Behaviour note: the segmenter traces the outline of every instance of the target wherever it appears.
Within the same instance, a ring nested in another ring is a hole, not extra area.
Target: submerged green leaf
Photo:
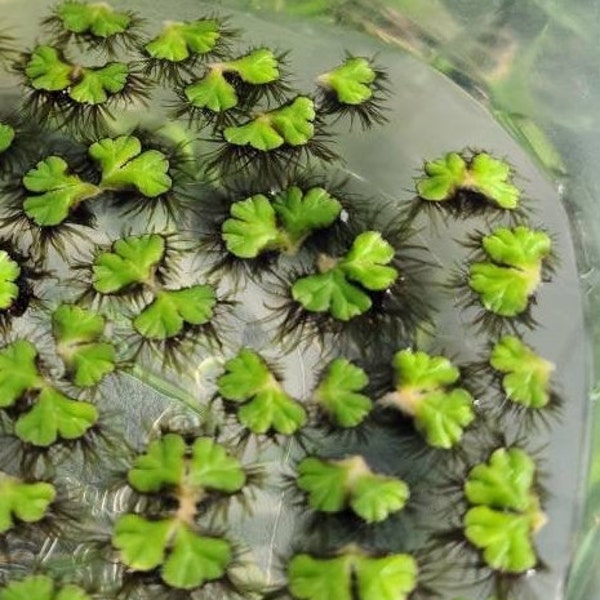
[[[74,100],[82,104],[96,105],[105,103],[111,95],[121,92],[127,84],[129,75],[129,69],[127,65],[123,63],[113,62],[97,68],[80,68],[77,81],[69,90],[69,96]]]
[[[55,443],[59,438],[65,440],[72,440],[80,438],[92,427],[97,423],[99,416],[97,408],[88,402],[72,400],[54,388],[46,387],[41,392],[30,410],[18,418],[15,425],[15,434],[22,440],[36,446],[46,447]]]
[[[0,472],[0,533],[4,533],[14,526],[14,519],[29,523],[38,522],[44,518],[50,505],[56,497],[56,490],[51,484],[43,482],[27,483]]]
[[[19,291],[18,280],[21,274],[21,267],[11,257],[5,250],[0,250],[0,310],[5,310],[11,307],[19,295]]]
[[[5,123],[0,122],[0,154],[4,152],[9,149],[13,142],[15,135],[15,130],[9,125]]]
[[[225,399],[245,404],[238,409],[238,419],[255,434],[263,434],[271,430],[284,435],[291,435],[304,425],[307,419],[306,410],[285,392],[260,355],[251,349],[245,348],[235,357],[225,363],[225,373],[218,378],[217,383],[219,392]]]
[[[52,314],[52,325],[53,335],[57,345],[57,352],[65,364],[69,376],[75,385],[82,387],[88,387],[98,384],[108,374],[115,370],[116,356],[114,345],[108,342],[101,341],[104,333],[105,323],[104,317],[89,310],[74,305],[62,304]]]
[[[56,49],[50,46],[37,46],[30,56],[25,68],[25,73],[29,80],[30,85],[37,90],[53,92],[66,90],[71,84],[71,75],[73,70],[73,66],[65,61],[60,52]]]
[[[160,34],[144,47],[151,58],[173,62],[181,62],[189,58],[191,54],[205,54],[214,50],[218,41],[221,37],[220,24],[215,20],[204,19],[188,22],[169,22],[163,29]]]
[[[336,95],[339,102],[344,104],[355,105],[359,105],[365,103],[373,97],[373,85],[377,76],[375,71],[371,65],[369,60],[361,57],[352,57],[347,59],[344,63],[333,70],[318,77],[318,83],[323,86],[333,91]]]
[[[162,152],[155,150],[143,150],[139,139],[133,136],[122,136],[115,138],[105,138],[93,144],[89,149],[90,156],[99,163],[102,173],[101,188],[118,191],[136,190],[146,197],[153,198],[169,191],[172,187],[172,181],[168,174],[170,166],[167,158]]]
[[[23,178],[23,185],[28,191],[38,194],[29,196],[24,200],[23,207],[26,215],[38,225],[44,227],[55,226],[64,222],[75,209],[83,202],[98,195],[100,191],[98,187],[81,179],[78,175],[68,174],[69,166],[63,159],[57,156],[51,156],[39,162],[35,168],[28,171]]]
[[[395,390],[382,398],[383,403],[397,408],[414,419],[417,430],[421,431],[431,446],[449,449],[462,439],[463,431],[475,418],[472,396],[465,389],[454,387],[461,375],[448,359],[442,356],[432,356],[424,352],[407,349],[396,353],[393,363],[395,374]]]
[[[197,326],[206,324],[212,318],[217,301],[214,288],[209,285],[198,285],[177,290],[170,290],[164,289],[157,292],[155,298],[133,321],[134,327],[139,334],[148,339],[164,340],[181,334],[186,326],[191,325]]]
[[[344,460],[324,460],[313,457],[306,458],[298,466],[297,486],[308,494],[311,507],[322,512],[339,512],[349,507],[359,516],[369,523],[381,522],[391,514],[403,508],[409,496],[408,487],[401,479],[373,473],[361,456],[355,456]]]
[[[142,493],[157,492],[166,487],[174,487],[182,482],[184,474],[184,458],[186,451],[186,445],[182,437],[176,434],[167,434],[159,439],[152,441],[148,446],[146,453],[136,458],[132,468],[128,471],[128,480],[131,486]]]
[[[0,350],[0,408],[10,407],[27,392],[31,390],[36,390],[43,386],[43,381],[37,367],[38,354],[36,348],[31,342],[24,340],[17,340]]]
[[[337,358],[328,365],[315,391],[313,396],[319,407],[323,410],[334,425],[345,428],[354,427],[360,424],[372,410],[372,402],[366,395],[358,393],[368,385],[368,377],[364,370],[343,358]]]
[[[148,281],[165,256],[166,250],[165,239],[159,234],[145,234],[138,236],[131,236],[118,240],[113,244],[111,252],[102,252],[95,258],[93,266],[93,286],[96,291],[103,294],[112,294],[126,292],[128,288]]]
[[[64,28],[68,31],[79,34],[88,33],[99,38],[106,38],[126,32],[131,23],[131,18],[128,14],[115,11],[111,6],[103,2],[93,3],[82,3],[70,0],[58,6],[57,13],[62,22]]]
[[[505,374],[502,380],[502,386],[507,398],[512,401],[530,408],[542,408],[550,402],[550,379],[555,366],[550,362],[536,354],[532,349],[515,336],[505,336],[495,344],[490,357],[490,365],[496,370]]]

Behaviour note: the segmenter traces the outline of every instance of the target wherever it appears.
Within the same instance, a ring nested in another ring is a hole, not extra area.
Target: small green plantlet
[[[96,385],[107,375],[115,371],[116,361],[116,354],[114,344],[103,340],[106,322],[103,316],[74,305],[63,304],[56,309],[52,315],[52,330],[56,345],[57,353],[65,365],[69,379],[76,385],[80,387],[88,387]]]
[[[45,482],[28,483],[4,473],[0,472],[0,533],[4,533],[14,527],[16,520],[27,523],[35,523],[44,519],[51,504],[56,499],[56,491],[53,485]]]
[[[543,278],[543,268],[552,251],[551,237],[543,231],[535,230],[525,226],[518,226],[512,229],[500,228],[482,238],[482,248],[488,260],[471,264],[468,275],[468,285],[479,297],[485,309],[493,314],[503,317],[514,318],[526,312],[533,297],[541,285]]]
[[[212,319],[217,302],[216,292],[211,285],[197,285],[175,290],[164,289],[157,292],[155,298],[133,321],[134,328],[143,338],[157,340],[165,340],[180,335],[187,326],[198,326],[207,324]]]
[[[218,21],[210,19],[203,19],[189,22],[168,22],[158,36],[144,46],[145,51],[152,59],[177,63],[188,60],[191,56],[207,54],[214,51],[221,36],[221,25]]]
[[[535,567],[538,561],[532,542],[533,535],[546,523],[547,519],[540,507],[540,500],[535,488],[535,463],[527,453],[517,448],[498,448],[491,456],[488,463],[479,464],[472,469],[465,484],[465,496],[473,507],[468,510],[464,518],[465,536],[474,546],[483,551],[484,560],[492,569],[513,574],[522,573]]]
[[[337,114],[341,116],[348,114],[352,120],[357,116],[365,129],[369,127],[374,123],[382,124],[386,121],[381,106],[384,94],[387,90],[385,84],[387,77],[385,73],[379,69],[367,58],[348,56],[344,62],[334,69],[317,77],[317,83],[321,91],[320,104],[319,108],[326,114]]]
[[[169,162],[167,158],[162,152],[155,150],[143,150],[140,140],[133,136],[121,136],[116,138],[105,138],[93,144],[89,149],[89,155],[100,165],[102,179],[99,186],[105,190],[120,191],[136,190],[147,198],[155,198],[171,190],[173,183],[168,173],[169,169]]]
[[[378,557],[370,556],[357,547],[348,547],[334,557],[322,558],[306,554],[300,554],[293,557],[288,565],[287,571],[290,593],[298,600],[406,600],[417,586],[418,567],[416,561],[408,554],[394,554]]]
[[[395,375],[395,390],[385,395],[381,400],[383,404],[396,408],[414,419],[415,426],[424,436],[429,445],[440,448],[448,449],[460,442],[465,428],[474,421],[473,399],[468,391],[456,385],[460,378],[460,371],[444,356],[432,356],[424,352],[407,349],[396,353],[393,363]]]
[[[367,291],[385,291],[397,280],[399,273],[395,268],[388,265],[393,261],[395,254],[394,248],[384,240],[379,232],[367,231],[356,237],[349,251],[344,257],[337,259],[322,255],[318,265],[320,273],[300,278],[292,285],[291,296],[309,312],[327,312],[336,320],[347,321],[368,311],[373,303]]]
[[[132,23],[132,17],[126,13],[117,12],[109,5],[103,2],[85,4],[73,1],[67,1],[60,5],[56,12],[65,30],[75,34],[89,34],[97,38],[109,38],[126,32]]]
[[[0,310],[4,311],[10,308],[18,298],[19,294],[18,280],[21,274],[21,267],[11,257],[5,250],[0,250]]]
[[[272,431],[285,435],[291,435],[306,424],[307,414],[303,407],[286,393],[265,362],[258,353],[245,347],[236,356],[225,363],[225,373],[218,378],[217,385],[219,394],[226,400],[241,404],[237,411],[239,421],[255,434],[262,434]]]
[[[37,397],[32,407],[18,418],[15,424],[15,434],[23,441],[38,447],[48,447],[60,440],[75,440],[84,436],[88,430],[98,422],[99,414],[97,409],[92,403],[72,399],[52,387],[44,387]]]
[[[49,577],[45,575],[29,575],[22,579],[17,581],[10,581],[0,592],[0,600],[90,600],[90,597],[81,587],[71,584],[59,586]]]
[[[166,249],[165,237],[157,234],[146,234],[138,236],[130,236],[114,242],[110,252],[101,252],[96,256],[92,268],[93,272],[92,279],[93,287],[98,293],[106,295],[113,294],[124,294],[139,287],[150,280],[165,257]]]
[[[538,409],[547,406],[550,401],[551,395],[550,383],[551,375],[555,368],[554,364],[539,356],[528,346],[515,336],[505,336],[496,343],[492,350],[489,361],[492,368],[503,374],[502,387],[507,398],[514,402],[530,408]]]
[[[369,397],[360,393],[367,385],[369,381],[368,377],[364,370],[343,358],[336,358],[326,368],[313,395],[314,400],[333,425],[337,427],[348,428],[359,426],[372,410],[373,404]]]
[[[6,408],[12,406],[28,392],[38,390],[42,387],[44,383],[37,366],[38,356],[37,349],[31,342],[24,340],[17,340],[0,350],[0,408]]]
[[[239,491],[246,482],[246,476],[238,460],[229,454],[226,449],[209,438],[197,438],[189,450],[180,434],[168,434],[150,443],[146,453],[138,457],[128,474],[128,480],[132,487],[143,493],[153,493],[165,489],[186,488],[189,493],[193,493],[192,488],[196,488],[197,501],[200,501],[204,491],[216,491],[230,494]]]
[[[222,578],[232,560],[232,545],[224,539],[202,535],[196,531],[195,519],[198,505],[207,495],[214,492],[232,494],[242,489],[246,482],[246,475],[239,461],[228,453],[225,448],[210,438],[197,438],[189,449],[182,437],[177,434],[168,434],[150,443],[146,453],[137,458],[128,474],[128,481],[133,488],[142,493],[154,493],[167,490],[177,501],[178,506],[172,517],[153,520],[134,514],[127,514],[120,517],[115,526],[112,543],[120,551],[121,559],[127,566],[136,571],[151,571],[161,566],[161,578],[169,586],[180,589],[191,589],[202,586],[205,582]],[[149,548],[147,542],[148,538],[154,541]]]
[[[301,95],[288,104],[260,115],[242,125],[227,127],[224,131],[225,140],[230,144],[238,146],[249,146],[261,152],[267,152],[278,149],[285,144],[292,147],[303,146],[309,143],[315,135],[314,119],[316,115],[313,100]]]
[[[24,212],[35,224],[41,227],[51,227],[59,225],[68,219],[71,214],[84,202],[99,195],[101,191],[98,187],[81,179],[78,175],[69,173],[69,166],[61,157],[51,156],[37,163],[35,168],[27,172],[23,178],[23,187],[33,195],[27,195],[23,203]]]
[[[14,140],[15,136],[15,131],[12,126],[5,123],[0,122],[0,154],[1,154],[8,150],[12,144]]]
[[[306,239],[317,230],[331,226],[341,213],[341,204],[324,189],[319,187],[311,188],[304,192],[298,187],[294,186],[276,194],[273,202],[261,194],[233,203],[230,209],[231,217],[222,224],[222,237],[229,252],[240,258],[255,258],[264,252],[277,251],[294,256],[299,250]]]
[[[514,210],[519,207],[520,197],[520,191],[511,182],[512,170],[509,164],[486,153],[476,153],[468,160],[456,152],[452,152],[439,159],[425,163],[424,171],[427,175],[417,181],[417,191],[421,199],[430,202],[442,203],[454,200],[460,191],[469,191],[483,196],[489,203],[498,208],[506,210]]]
[[[341,460],[325,460],[314,457],[309,457],[301,461],[297,469],[297,486],[307,493],[310,506],[315,510],[330,513],[337,513],[348,508],[368,523],[378,523],[404,508],[409,496],[408,486],[401,479],[374,473],[360,455]]]

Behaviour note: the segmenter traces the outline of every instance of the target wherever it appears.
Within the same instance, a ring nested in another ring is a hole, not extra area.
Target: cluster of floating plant
[[[87,546],[98,565],[113,566],[110,582],[79,578],[77,567],[66,576],[48,560],[25,565],[44,572],[26,576],[6,568],[0,599],[79,600],[99,597],[291,597],[300,600],[404,600],[441,592],[426,549],[382,545],[375,534],[412,506],[411,472],[399,474],[370,464],[357,440],[390,428],[445,465],[460,481],[452,542],[472,554],[493,582],[497,600],[512,598],[508,582],[540,565],[533,537],[546,520],[536,462],[527,450],[508,440],[506,412],[526,420],[559,404],[550,382],[553,366],[523,340],[523,330],[534,327],[534,298],[554,266],[551,235],[532,224],[509,164],[484,152],[452,152],[426,163],[408,207],[351,196],[346,183],[332,184],[327,169],[339,156],[328,127],[344,118],[366,130],[383,123],[390,84],[384,71],[368,58],[349,55],[327,72],[318,74],[312,94],[292,88],[287,57],[266,47],[239,50],[240,33],[217,17],[170,23],[146,38],[140,17],[105,5],[70,1],[59,4],[44,22],[45,41],[28,52],[14,52],[9,39],[0,38],[11,71],[20,77],[25,100],[15,113],[0,115],[0,164],[3,187],[0,208],[0,318],[4,339],[0,353],[0,424],[3,442],[19,445],[8,473],[0,472],[0,528],[9,554],[24,539],[41,540],[28,524],[45,522],[60,543]],[[247,490],[264,482],[256,465],[244,465],[244,440],[278,445],[291,437],[303,449],[290,482],[313,523],[306,544],[280,560],[286,579],[276,586],[241,576],[252,540],[238,540],[216,510],[237,498],[252,506]],[[120,438],[116,423],[103,422],[103,382],[120,374],[157,371],[166,378],[183,378],[199,356],[224,355],[212,397],[195,399],[203,424],[151,433],[145,446]],[[437,216],[445,220],[476,218],[488,228],[465,240],[471,254],[447,284],[459,292],[458,304],[472,316],[472,335],[484,332],[489,350],[479,363],[461,366],[435,348],[435,320],[428,298],[433,288],[428,251],[414,242],[418,219]],[[316,347],[326,359],[307,397],[295,398],[266,352],[232,342],[226,323],[249,279],[273,298],[271,356],[299,347]],[[75,502],[56,475],[78,447],[85,468],[98,472],[115,462],[127,504],[89,546],[88,516],[67,510]],[[167,133],[138,127],[116,132],[120,111],[139,110],[151,96],[152,85],[173,91],[170,118],[182,120],[191,136],[202,130],[211,148],[179,143]],[[325,436],[342,439],[356,450],[325,456],[320,446]],[[106,58],[101,65],[81,64],[73,58],[93,50]],[[118,235],[101,229],[105,217],[128,222]],[[65,284],[48,292],[54,278]],[[223,279],[234,286],[224,294]]]

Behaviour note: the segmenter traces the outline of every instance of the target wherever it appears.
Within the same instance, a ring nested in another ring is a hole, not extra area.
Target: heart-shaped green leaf
[[[196,485],[202,488],[231,493],[238,491],[245,485],[246,476],[239,461],[227,453],[226,449],[209,438],[197,438],[192,447],[192,453],[187,480],[188,484]]]
[[[189,85],[185,88],[184,92],[188,101],[193,107],[200,108],[206,108],[217,113],[224,112],[238,105],[238,96],[234,86],[227,81],[223,74],[222,70],[214,68],[209,70],[202,78]]]
[[[19,288],[17,282],[21,274],[21,267],[11,257],[5,250],[0,250],[0,310],[5,310],[11,307],[19,295]]]
[[[384,521],[389,515],[402,509],[409,496],[409,490],[404,482],[395,478],[373,473],[361,456],[356,456],[343,460],[324,460],[313,457],[306,458],[298,466],[297,486],[308,494],[310,507],[323,512],[338,512],[349,507],[359,516],[369,523]]]
[[[128,480],[131,486],[142,493],[157,492],[166,487],[174,487],[182,482],[184,474],[184,458],[186,451],[186,445],[182,437],[176,434],[168,434],[149,443],[146,453],[137,458],[128,473]]]
[[[117,519],[112,538],[112,545],[119,550],[121,561],[130,568],[136,571],[150,571],[164,563],[166,550],[169,538],[175,526],[174,519],[166,519],[151,521],[134,514],[126,514]]]
[[[345,428],[358,426],[372,410],[372,402],[366,395],[358,393],[368,385],[368,377],[364,370],[345,359],[339,358],[332,361],[327,367],[313,395],[315,400],[334,425]]]
[[[264,152],[272,151],[282,146],[285,142],[284,138],[272,125],[270,119],[266,116],[262,116],[242,125],[227,127],[223,133],[226,141],[233,145],[242,146],[248,146]]]
[[[73,66],[65,61],[60,52],[51,46],[38,46],[31,54],[25,68],[25,73],[29,80],[29,84],[35,89],[50,92],[66,90],[71,84],[71,75],[73,70]]]
[[[424,352],[407,349],[396,353],[393,362],[395,374],[395,390],[382,398],[383,403],[397,408],[414,419],[416,429],[422,432],[428,443],[433,446],[447,449],[453,447],[462,439],[463,431],[475,418],[472,396],[465,389],[454,387],[460,376],[460,372],[449,360],[442,356],[432,356]]]
[[[530,519],[525,515],[503,512],[491,509],[486,506],[478,506],[468,510],[464,520],[465,534],[468,540],[475,546],[483,550],[485,562],[494,569],[510,573],[522,573],[534,567],[538,561],[531,540],[531,526]]]
[[[129,69],[127,64],[114,62],[98,68],[81,68],[78,80],[69,90],[69,96],[74,100],[82,104],[95,105],[104,104],[108,100],[110,96],[120,92],[124,89],[127,83],[129,74]]]
[[[71,0],[62,4],[57,8],[57,13],[62,22],[64,28],[68,31],[79,34],[88,33],[99,38],[106,38],[126,32],[131,23],[131,17],[125,13],[118,12],[104,2],[92,3],[83,3]]]
[[[180,526],[177,531],[172,551],[165,562],[162,571],[162,578],[171,587],[179,589],[191,589],[199,587],[208,581],[219,579],[224,575],[232,560],[232,547],[225,539],[197,535],[184,526]]]
[[[277,245],[280,236],[276,221],[276,214],[274,208],[266,197],[262,195],[256,195],[241,201],[233,203],[230,209],[231,218],[227,219],[222,226],[222,236],[229,252],[241,258],[254,258],[263,252]]]
[[[520,196],[520,190],[510,183],[511,173],[511,168],[509,164],[504,161],[494,158],[486,153],[478,153],[472,159],[469,166],[469,173],[471,186],[491,200],[501,208],[511,210],[518,207]]]
[[[73,305],[63,304],[56,309],[52,316],[52,324],[53,334],[57,347],[57,352],[65,364],[69,376],[75,385],[82,387],[88,387],[98,384],[104,376],[114,371],[116,359],[114,346],[110,343],[101,341],[106,323],[104,317],[89,310]]]
[[[347,59],[344,63],[333,70],[318,77],[318,83],[331,90],[335,93],[339,102],[343,104],[354,105],[359,105],[364,103],[373,97],[373,90],[372,86],[377,76],[375,71],[367,59],[360,57],[353,57]]]
[[[155,300],[142,311],[133,321],[134,328],[144,337],[148,339],[164,340],[178,335],[183,332],[186,325],[202,325],[208,323],[212,317],[217,301],[214,288],[209,285],[198,285],[177,290],[162,290],[157,293]]]
[[[272,431],[284,435],[291,435],[306,424],[307,416],[305,409],[282,389],[271,388],[258,392],[254,398],[238,409],[238,420],[256,434],[263,434]]]
[[[537,269],[543,260],[551,254],[552,246],[551,238],[546,232],[529,228],[525,226],[518,226],[511,229],[507,228],[499,228],[489,235],[485,236],[482,241],[482,245],[487,255],[496,263],[525,270],[530,269]]]
[[[15,426],[15,433],[22,440],[36,446],[47,447],[54,443],[60,438],[66,440],[71,440],[80,438],[93,426],[97,423],[99,415],[95,406],[87,402],[72,400],[55,389],[46,387],[41,392],[32,408],[17,419]]]
[[[15,137],[15,130],[9,125],[5,123],[0,122],[0,154],[4,152],[9,149],[13,142]]]
[[[299,600],[354,600],[350,585],[350,580],[352,573],[352,559],[345,556],[327,559],[315,558],[307,554],[302,554],[294,556],[288,566],[287,572],[290,591],[293,597]]]
[[[505,336],[496,343],[492,350],[490,358],[490,365],[496,370],[505,374],[502,380],[502,386],[507,398],[516,403],[533,408],[542,408],[550,402],[550,379],[555,367],[552,363],[539,356],[528,346],[515,336]]]
[[[388,266],[396,254],[393,248],[388,242],[384,240],[379,232],[371,231],[366,231],[357,236],[345,258],[338,264],[348,279],[358,282],[366,289],[374,291],[384,290],[391,286],[399,275],[395,268]]]
[[[205,54],[213,51],[221,36],[219,23],[214,20],[203,19],[189,22],[169,22],[155,38],[144,47],[150,58],[172,62],[181,62],[189,58],[191,54]]]
[[[37,367],[38,352],[31,342],[24,340],[18,340],[3,348],[0,352],[0,408],[10,407],[28,391],[38,389],[42,386],[43,382]]]
[[[23,203],[24,213],[39,226],[55,226],[65,221],[75,208],[84,201],[98,195],[100,191],[97,186],[84,181],[77,175],[69,174],[69,166],[63,159],[57,156],[51,156],[37,163],[36,167],[27,172],[23,178],[23,185],[29,191],[37,194],[26,198]]]
[[[27,483],[0,472],[0,534],[8,531],[14,524],[14,518],[27,523],[37,522],[43,519],[47,513],[49,507],[56,497],[56,490],[51,484],[43,482]]]
[[[218,378],[217,382],[218,390],[222,397],[228,400],[242,402],[250,399],[262,390],[267,388],[271,385],[274,378],[265,362],[258,353],[248,348],[244,348],[233,358],[227,361],[224,366],[225,373]]]
[[[172,187],[172,181],[168,174],[170,166],[167,158],[162,152],[155,150],[143,150],[139,139],[133,136],[122,136],[115,138],[105,138],[93,144],[89,149],[89,154],[99,165],[102,171],[101,188],[118,191],[136,190],[144,196],[150,198],[156,197],[169,191]]]
[[[342,211],[342,207],[339,201],[322,188],[316,187],[304,191],[297,186],[293,186],[277,194],[273,204],[274,209],[285,233],[285,238],[282,250],[290,254],[295,253],[306,238],[317,230],[328,227],[334,223]]]
[[[131,236],[118,240],[114,243],[110,252],[102,252],[95,258],[93,266],[93,288],[101,294],[112,294],[126,292],[128,288],[141,284],[148,280],[154,271],[164,258],[166,250],[165,241],[163,237],[157,234],[146,234],[138,236]]]
[[[394,554],[379,558],[365,557],[357,561],[356,572],[358,595],[359,600],[406,600],[415,589],[417,585],[418,570],[416,561],[408,554]]]
[[[311,312],[329,312],[335,319],[345,322],[365,313],[371,308],[372,302],[369,296],[358,287],[348,282],[340,268],[334,268],[323,273],[302,277],[294,283],[291,290],[293,299],[300,303],[305,309]]]
[[[419,196],[423,199],[429,201],[445,201],[453,198],[458,188],[462,186],[467,174],[467,165],[465,161],[459,154],[454,152],[446,154],[443,158],[425,163],[424,170],[427,176],[418,180],[416,185]]]
[[[465,484],[465,493],[468,500],[473,504],[487,505],[491,508],[508,509],[523,511],[527,509],[531,502],[531,491],[534,480],[535,468],[534,462],[523,450],[516,448],[499,448],[492,454],[487,464],[479,464],[472,469]]]
[[[273,51],[266,48],[259,48],[237,59],[228,61],[222,65],[223,70],[235,72],[244,82],[254,85],[261,85],[276,82],[280,75],[278,65],[278,61]]]

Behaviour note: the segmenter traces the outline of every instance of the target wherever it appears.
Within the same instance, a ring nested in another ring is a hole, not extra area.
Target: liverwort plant
[[[304,553],[295,555],[287,565],[288,587],[291,595],[298,600],[407,600],[417,586],[418,567],[414,558],[407,554],[372,555],[357,546],[351,546],[342,549],[333,556],[320,556]]]
[[[458,386],[460,379],[460,371],[444,356],[433,356],[421,351],[406,349],[396,353],[393,360],[395,390],[385,395],[379,402],[383,405],[395,408],[414,419],[415,428],[423,434],[428,444],[435,447],[449,449],[461,441],[465,428],[475,420],[475,414],[472,395],[465,389]]]
[[[464,487],[466,497],[471,506],[464,516],[464,533],[469,542],[482,551],[485,563],[492,569],[507,573],[522,573],[535,567],[538,561],[533,544],[533,537],[546,523],[547,519],[540,506],[540,498],[535,485],[535,464],[532,458],[524,451],[518,448],[499,448],[493,452],[488,462],[475,466],[469,474]]]
[[[533,229],[526,226],[519,226],[512,228],[499,228],[481,238],[481,248],[484,258],[473,262],[468,268],[467,284],[476,295],[486,311],[499,317],[511,319],[523,317],[526,321],[532,300],[544,280],[548,278],[549,260],[552,256],[552,242],[550,237],[545,231]]]
[[[237,419],[254,434],[276,433],[284,435],[292,435],[306,424],[307,417],[306,410],[286,392],[265,361],[256,351],[244,347],[236,356],[225,363],[225,373],[218,378],[217,383],[218,393],[227,401],[237,406]]]
[[[250,259],[267,252],[279,252],[290,255],[296,254],[300,249],[307,238],[317,231],[331,226],[341,213],[342,208],[340,202],[321,187],[310,188],[304,191],[296,186],[277,192],[272,200],[262,193],[232,204],[230,210],[231,217],[224,221],[222,228],[222,238],[228,251],[239,258]]]
[[[369,524],[383,521],[404,507],[409,496],[408,486],[400,479],[373,472],[367,464],[362,456],[353,456],[342,460],[326,460],[315,457],[309,457],[302,460],[297,467],[297,486],[307,494],[309,505],[315,510],[327,513],[337,513],[348,508]]]
[[[73,584],[60,585],[47,575],[28,575],[22,579],[9,581],[7,585],[0,592],[0,600],[45,600],[90,600],[90,597],[83,588]]]
[[[132,570],[146,572],[160,569],[161,580],[170,587],[181,589],[195,589],[207,582],[225,577],[234,557],[233,545],[224,538],[204,532],[197,523],[200,504],[212,494],[233,494],[241,490],[246,482],[246,475],[239,461],[228,453],[226,449],[210,438],[197,438],[189,448],[181,435],[168,434],[150,443],[145,454],[138,456],[128,474],[129,485],[142,494],[165,492],[175,501],[175,508],[169,510],[167,504],[159,514],[141,515],[130,513],[120,516],[115,524],[112,542],[119,551],[122,562]]]

